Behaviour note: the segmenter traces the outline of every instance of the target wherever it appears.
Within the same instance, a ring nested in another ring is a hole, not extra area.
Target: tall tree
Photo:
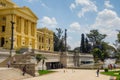
[[[84,34],[81,34],[81,40],[80,51],[83,53],[85,53],[85,41]]]
[[[120,44],[120,30],[119,33],[117,35],[117,40]]]
[[[120,59],[120,30],[116,30],[118,31],[117,37],[117,39],[114,44],[114,45],[116,48],[115,56],[119,61]]]
[[[93,47],[95,47],[99,45],[106,36],[106,34],[101,34],[97,31],[99,30],[90,30],[90,33],[88,34],[86,34],[89,39],[93,44]]]
[[[62,40],[63,42],[62,37],[63,32],[61,28],[56,28],[56,31],[58,32],[54,33],[54,51],[61,51],[61,48],[63,44],[60,43],[63,43]]]
[[[89,44],[89,42],[87,38],[85,40],[85,51],[86,53],[90,53],[91,48],[91,44]]]
[[[63,32],[61,28],[56,28],[56,31],[58,32],[54,33],[54,51],[65,51],[65,35],[64,37]],[[67,44],[67,48],[66,49],[70,48]]]

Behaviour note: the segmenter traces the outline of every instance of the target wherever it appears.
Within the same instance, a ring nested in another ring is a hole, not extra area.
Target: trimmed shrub
[[[104,71],[107,72],[108,72],[108,68],[105,68]]]

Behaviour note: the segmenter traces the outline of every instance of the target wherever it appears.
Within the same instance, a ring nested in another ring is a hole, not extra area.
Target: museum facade
[[[37,29],[37,22],[38,18],[28,7],[24,6],[25,7],[20,7],[14,3],[10,0],[0,0],[0,47],[2,47],[6,49],[10,49],[11,48],[11,44],[13,44],[13,49],[19,49],[23,47],[31,49],[35,49],[45,51],[53,51],[53,32],[49,30],[46,28]],[[13,35],[12,33],[13,30]],[[13,41],[12,39],[13,37]]]

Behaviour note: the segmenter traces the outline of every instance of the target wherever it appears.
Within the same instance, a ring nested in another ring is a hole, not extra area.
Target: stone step
[[[3,67],[5,68],[0,69],[0,80],[19,80],[29,78],[33,77],[28,74],[25,74],[23,77],[22,73],[23,73],[21,70],[13,68],[7,68]]]
[[[7,59],[9,57],[5,56],[0,56],[0,63]]]

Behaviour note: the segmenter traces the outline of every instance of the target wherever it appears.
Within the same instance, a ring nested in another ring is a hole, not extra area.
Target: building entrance
[[[55,69],[62,68],[62,64],[59,62],[47,62],[46,65],[47,69]]]
[[[0,41],[1,41],[0,44],[1,44],[0,47],[3,47],[5,42],[5,39],[2,37]]]

